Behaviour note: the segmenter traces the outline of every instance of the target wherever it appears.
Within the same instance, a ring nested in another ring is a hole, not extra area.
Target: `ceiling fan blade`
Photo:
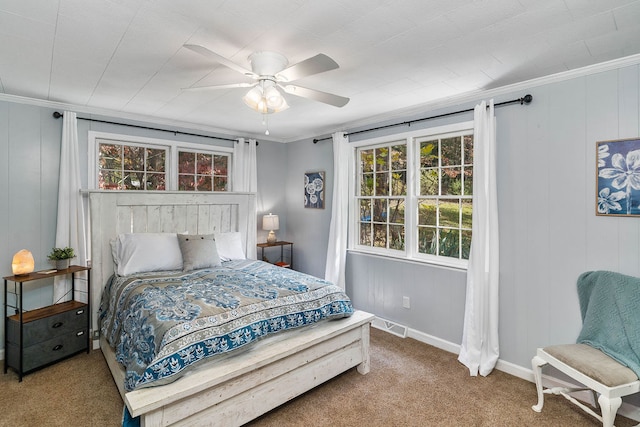
[[[339,68],[339,65],[332,59],[326,55],[322,54],[317,55],[302,61],[287,68],[277,74],[277,78],[281,78],[285,81],[293,81],[308,76],[328,71]]]
[[[247,76],[254,77],[258,77],[252,71],[245,68],[210,50],[200,45],[184,44],[183,46],[210,59],[223,65],[229,68],[239,72]]]
[[[287,93],[321,102],[338,107],[342,107],[348,103],[350,99],[348,98],[329,93],[294,85],[285,85],[281,86]]]
[[[254,83],[237,83],[220,85],[202,86],[184,88],[180,90],[187,91],[210,90],[228,89],[235,88],[247,88],[255,86],[259,83],[256,82]]]

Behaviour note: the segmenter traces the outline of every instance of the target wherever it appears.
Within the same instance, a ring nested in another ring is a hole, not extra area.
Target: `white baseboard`
[[[440,349],[447,351],[456,355],[460,353],[460,345],[442,339],[408,327],[406,336]],[[527,368],[505,361],[499,359],[496,365],[495,369],[509,374],[535,384],[533,372],[530,368]],[[635,421],[640,421],[640,407],[624,402],[617,413]],[[557,378],[546,375],[543,375],[544,385],[564,387],[568,387],[573,385]],[[575,397],[593,406],[595,404],[592,392],[587,391],[583,392],[575,393]],[[537,397],[534,391],[532,395],[532,406],[537,402]],[[394,322],[394,325],[402,326]],[[384,327],[379,329],[386,331]]]

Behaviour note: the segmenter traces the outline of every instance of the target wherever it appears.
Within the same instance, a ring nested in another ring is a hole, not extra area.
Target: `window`
[[[473,172],[473,122],[408,133],[387,142],[383,138],[355,143],[356,177],[354,184],[351,249],[384,255],[465,267],[469,256],[471,237]]]
[[[229,155],[218,155],[206,152],[178,151],[178,190],[183,191],[228,191],[228,167]]]
[[[89,149],[90,164],[95,167],[90,172],[90,177],[94,177],[93,187],[100,189],[131,190],[225,191],[229,191],[231,187],[230,176],[230,167],[232,148],[222,147],[215,147],[197,144],[94,132],[89,132]]]
[[[98,188],[103,189],[138,190],[165,190],[166,174],[166,164],[168,157],[166,148],[135,145],[129,145],[107,140],[98,140],[99,169],[98,174]]]

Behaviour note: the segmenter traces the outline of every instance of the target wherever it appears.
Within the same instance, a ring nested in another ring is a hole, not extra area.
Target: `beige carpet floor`
[[[455,355],[410,339],[404,339],[373,329],[371,344],[371,372],[363,377],[353,369],[250,423],[250,427],[319,426],[552,426],[600,426],[599,422],[561,397],[546,397],[543,413],[534,413],[530,406],[536,403],[535,385],[497,370],[487,377],[470,377],[466,368],[457,361]],[[0,426],[116,426],[120,424],[123,404],[100,350],[84,353],[24,377],[21,384],[12,370],[0,377]],[[636,425],[631,420],[618,416],[615,423],[619,427]]]

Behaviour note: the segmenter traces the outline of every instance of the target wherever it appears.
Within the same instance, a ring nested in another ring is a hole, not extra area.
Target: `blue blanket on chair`
[[[609,271],[594,271],[583,273],[578,279],[577,284],[583,327],[576,342],[587,344],[602,351],[622,364],[630,368],[640,377],[640,278],[632,277]]]

